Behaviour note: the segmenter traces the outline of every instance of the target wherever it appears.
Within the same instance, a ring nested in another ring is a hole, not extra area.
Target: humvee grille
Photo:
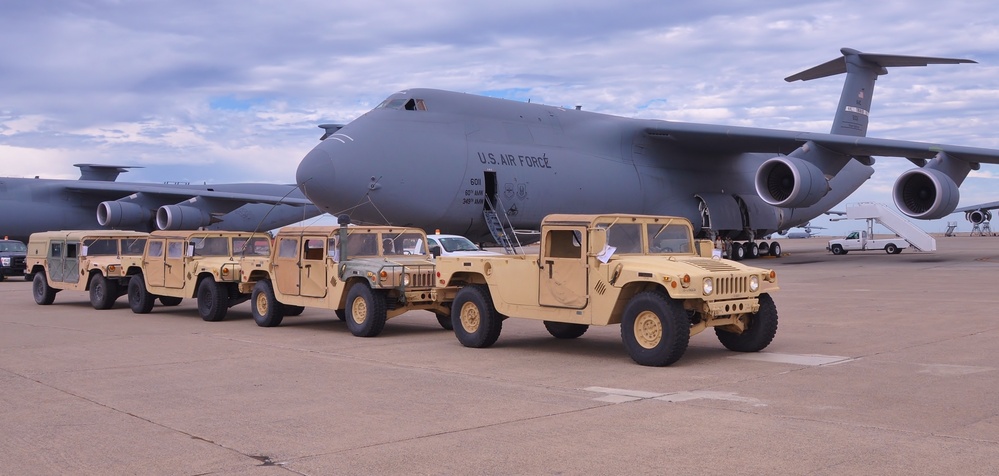
[[[749,279],[745,276],[732,276],[728,277],[719,277],[714,279],[714,283],[716,295],[722,295],[743,294],[749,292]]]
[[[410,287],[434,287],[435,277],[433,271],[425,271],[419,270],[412,273],[410,279]]]

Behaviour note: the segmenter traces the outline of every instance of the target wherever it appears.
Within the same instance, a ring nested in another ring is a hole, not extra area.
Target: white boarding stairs
[[[869,223],[873,220],[909,242],[914,249],[921,251],[931,252],[936,250],[936,242],[933,237],[909,221],[902,215],[884,204],[873,202],[861,202],[856,204],[847,204],[846,209],[846,218],[851,219],[867,219]]]

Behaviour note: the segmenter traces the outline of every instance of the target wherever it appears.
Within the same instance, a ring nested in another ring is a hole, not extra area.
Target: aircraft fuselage
[[[307,197],[329,214],[349,213],[353,221],[413,226],[478,237],[487,233],[482,215],[486,196],[498,201],[516,228],[536,228],[544,216],[551,213],[632,213],[686,216],[699,229],[704,223],[701,195],[757,197],[753,177],[760,165],[775,154],[733,154],[691,152],[647,133],[650,125],[661,121],[631,119],[590,112],[436,90],[416,89],[391,95],[383,104],[358,118],[316,146],[300,163],[296,177]],[[844,199],[869,177],[873,169],[856,163],[832,179],[830,192],[814,207],[794,209],[767,208],[775,218],[766,231],[770,232],[805,223]]]

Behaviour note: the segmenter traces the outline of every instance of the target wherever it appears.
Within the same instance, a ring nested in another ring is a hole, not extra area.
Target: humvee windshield
[[[667,223],[663,225],[657,224],[647,224],[647,234],[650,254],[692,253],[690,229],[685,225]]]
[[[599,223],[595,226],[607,229],[607,244],[616,248],[614,254],[666,254],[689,253],[693,252],[691,231],[689,227],[681,223],[675,223],[668,221],[664,223],[622,223],[618,222],[606,223]],[[644,234],[645,238],[644,244],[642,238]]]
[[[384,234],[382,238],[382,249],[383,255],[427,255],[426,247],[427,245],[423,235],[419,233],[409,232],[411,233],[403,233],[395,235]]]
[[[114,239],[84,239],[84,245],[87,256],[116,256],[118,253],[118,240]]]
[[[251,238],[233,238],[233,248],[234,254],[249,256],[270,256],[270,242],[267,238],[259,237],[253,237]]]
[[[136,239],[131,239],[127,238],[121,240],[121,246],[122,254],[129,255],[141,255],[145,246],[146,239],[142,238]]]
[[[228,256],[229,243],[229,239],[225,237],[198,237],[190,239],[194,247],[194,256]]]

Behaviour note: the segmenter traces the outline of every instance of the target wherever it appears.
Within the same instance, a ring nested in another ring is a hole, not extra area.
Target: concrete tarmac
[[[552,339],[540,322],[509,318],[497,343],[489,349],[466,349],[427,312],[413,312],[389,321],[379,338],[354,338],[330,311],[311,309],[273,329],[255,326],[246,303],[233,308],[224,322],[203,322],[190,299],[174,309],[158,306],[148,315],[132,314],[123,296],[113,310],[94,311],[86,294],[63,290],[50,307],[33,304],[29,283],[12,279],[0,284],[0,470],[5,474],[172,474],[201,475],[458,474],[999,475],[999,238],[939,237],[937,253],[853,253],[836,257],[824,251],[825,239],[781,240],[786,257],[749,262],[776,269],[782,290],[774,295],[781,321],[775,341],[761,353],[741,354],[725,350],[710,331],[694,336],[683,359],[668,368],[636,366],[622,348],[619,326],[593,327],[579,340]]]

